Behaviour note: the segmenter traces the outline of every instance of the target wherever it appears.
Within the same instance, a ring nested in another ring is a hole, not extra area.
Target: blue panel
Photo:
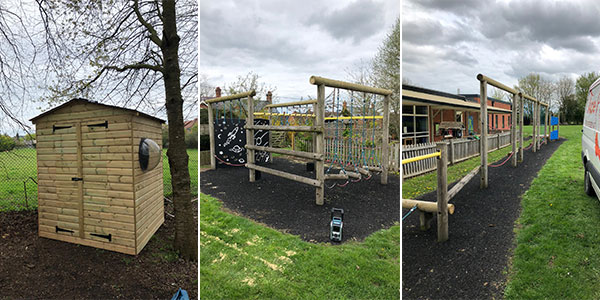
[[[558,125],[558,117],[551,117],[551,120],[550,125]]]
[[[557,140],[558,138],[558,130],[554,130],[556,131],[551,131],[550,134],[550,140]]]

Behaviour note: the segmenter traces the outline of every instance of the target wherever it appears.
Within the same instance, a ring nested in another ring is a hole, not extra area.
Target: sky
[[[512,87],[518,83],[518,79],[534,72],[552,80],[565,76],[575,78],[586,72],[599,71],[600,35],[600,1],[595,0],[539,1],[525,0],[505,1],[455,0],[402,0],[402,76],[411,83],[422,87],[452,93],[479,93],[479,83],[475,76],[480,73]]]
[[[349,80],[348,70],[360,62],[372,59],[400,14],[400,1],[393,0],[322,1],[318,0],[294,1],[265,0],[226,0],[222,1],[200,1],[200,74],[205,74],[211,85],[221,87],[236,81],[237,76],[244,76],[250,72],[258,74],[262,83],[276,88],[275,102],[285,102],[316,95],[316,86],[310,85],[309,79],[312,75],[341,80]]]

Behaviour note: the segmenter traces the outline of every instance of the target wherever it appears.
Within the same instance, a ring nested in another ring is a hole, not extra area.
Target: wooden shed
[[[31,119],[36,127],[38,184],[38,236],[135,255],[140,252],[164,221],[163,191],[162,144],[161,126],[165,121],[137,111],[80,99],[74,99]],[[150,140],[156,141],[148,164],[148,155],[140,155],[140,151],[148,152],[148,145],[154,144]]]

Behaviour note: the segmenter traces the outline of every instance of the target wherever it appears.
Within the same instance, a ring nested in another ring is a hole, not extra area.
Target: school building
[[[479,134],[480,94],[454,94],[403,84],[402,89],[402,141],[404,145],[441,141],[446,139],[474,137]],[[511,124],[511,103],[488,97],[487,101],[488,109],[488,133],[496,133],[510,130]]]

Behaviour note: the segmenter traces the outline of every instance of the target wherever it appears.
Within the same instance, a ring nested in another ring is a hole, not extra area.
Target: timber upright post
[[[542,147],[542,140],[540,137],[542,134],[542,106],[538,101],[538,114],[537,114],[535,122],[538,124],[538,138],[537,145],[539,151]]]
[[[511,122],[512,120],[511,131],[512,156],[512,165],[513,167],[517,167],[517,154],[516,156],[517,148],[517,138],[516,134],[517,120],[517,115],[516,111],[517,111],[518,98],[517,94],[513,94],[512,113],[512,115]]]
[[[388,181],[389,155],[389,106],[391,95],[384,95],[383,112],[383,129],[382,152],[381,165],[382,170],[381,179],[381,184],[387,185]]]
[[[524,113],[524,99],[521,93],[519,93],[519,109],[520,107],[519,114],[519,137],[520,141],[519,154],[519,161],[523,162],[524,154],[523,150],[524,146],[523,135]]]
[[[484,80],[480,80],[480,122],[481,134],[480,145],[481,161],[480,176],[481,174],[480,188],[488,188],[488,168],[487,164],[488,158],[488,125],[487,102],[487,82]]]
[[[437,164],[437,177],[438,181],[437,192],[437,222],[438,242],[443,242],[448,240],[448,206],[447,183],[447,176],[448,154],[447,150],[448,148],[448,144],[444,142],[436,144],[437,149],[441,152]]]
[[[537,127],[537,117],[536,119],[537,113],[537,104],[538,103],[534,102],[532,108],[533,106],[532,113],[532,119],[533,131],[532,137],[533,149],[532,149],[534,153],[537,151],[537,131],[536,133]]]
[[[544,133],[546,140],[546,144],[548,144],[550,139],[549,135],[550,127],[549,129],[550,122],[549,115],[550,117],[550,112],[549,105],[546,106],[545,122],[545,128]]]
[[[247,98],[248,105],[247,106],[248,114],[246,120],[246,125],[250,127],[254,125],[254,104],[252,94],[250,94]],[[254,129],[248,128],[247,126],[246,131],[246,144],[250,146],[254,146]],[[247,163],[251,165],[255,165],[255,150],[251,148],[247,147]],[[249,182],[255,182],[256,176],[255,169],[248,168],[249,172]]]
[[[316,180],[320,182],[320,186],[316,187],[316,205],[324,205],[324,161],[325,157],[324,144],[324,136],[325,132],[324,121],[325,85],[320,83],[317,87],[317,103],[315,111],[315,122],[314,126],[321,129],[321,130],[316,133],[316,144],[315,148],[317,153],[323,155],[323,159],[315,161],[315,168]]]
[[[214,114],[211,103],[207,103],[208,115],[209,134],[210,154],[210,158],[211,170],[215,170],[216,168],[215,148],[214,133]]]

